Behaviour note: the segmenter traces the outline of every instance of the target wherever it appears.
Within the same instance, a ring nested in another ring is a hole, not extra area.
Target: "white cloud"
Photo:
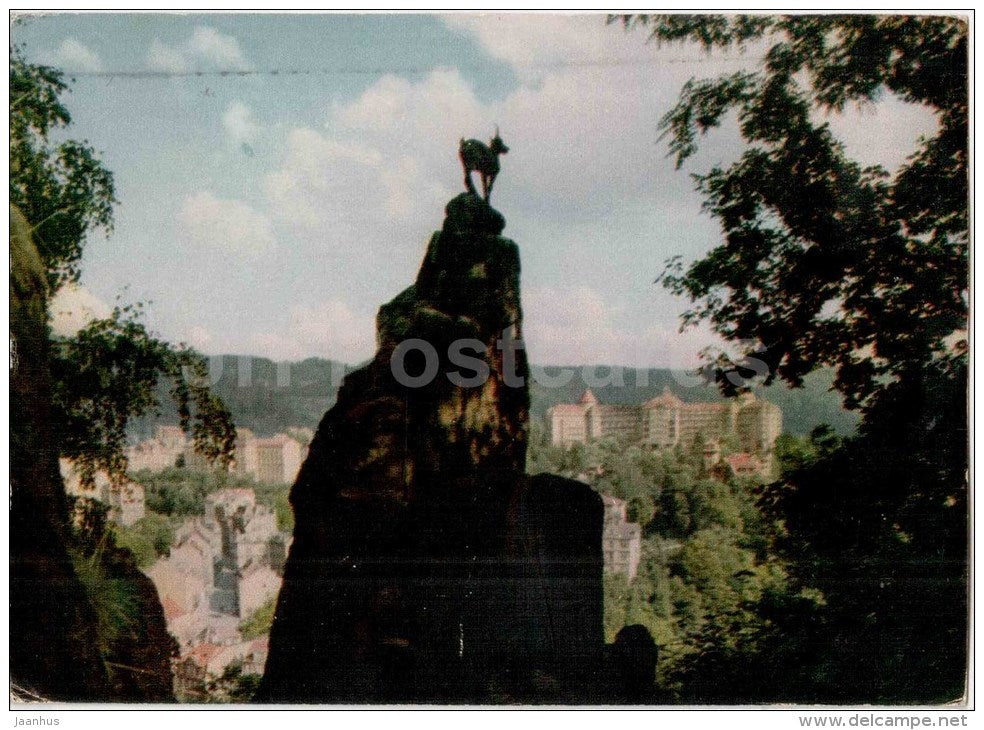
[[[242,201],[218,199],[208,191],[186,197],[178,214],[180,232],[186,243],[197,247],[211,249],[217,248],[232,253],[243,254],[249,257],[255,257],[276,248],[276,237],[269,219]]]
[[[147,59],[147,66],[154,70],[170,73],[182,73],[187,71],[189,67],[189,61],[180,50],[162,43],[159,39],[154,39],[149,49]]]
[[[157,39],[153,41],[148,52],[147,61],[148,67],[154,70],[173,73],[180,73],[199,68],[202,64],[224,70],[249,70],[251,66],[236,38],[223,34],[208,26],[197,26],[189,38],[175,46],[170,46]]]
[[[375,230],[381,239],[387,238],[395,221],[406,221],[440,208],[451,192],[424,176],[419,159],[412,155],[396,152],[391,156],[377,147],[355,140],[340,140],[308,128],[292,130],[288,138],[288,151],[283,166],[265,179],[265,189],[275,215],[302,233],[333,233],[346,236],[371,236]]]
[[[371,352],[372,325],[370,317],[347,318],[341,300],[376,306],[408,283],[429,232],[439,225],[444,204],[464,187],[457,153],[460,136],[488,138],[497,122],[511,151],[504,159],[494,198],[523,249],[528,344],[533,362],[694,366],[697,351],[716,340],[704,329],[678,334],[675,313],[643,300],[662,259],[672,254],[699,255],[717,242],[717,226],[701,218],[688,174],[674,170],[655,127],[690,75],[712,76],[757,63],[756,56],[715,58],[696,66],[701,54],[693,49],[646,45],[643,33],[627,33],[594,17],[549,16],[530,23],[530,16],[452,16],[447,25],[475,37],[487,52],[513,65],[521,84],[505,97],[486,103],[456,69],[436,69],[417,81],[385,74],[353,101],[328,108],[324,126],[289,129],[283,159],[264,179],[265,211],[217,212],[237,204],[208,197],[197,200],[196,218],[212,220],[229,244],[249,249],[273,242],[271,219],[293,238],[283,255],[298,257],[307,273],[317,269],[321,286],[341,297],[334,307],[292,309],[289,327],[280,333],[257,335],[250,346],[273,356],[307,356],[314,347],[328,355],[351,361]],[[708,139],[695,163],[703,169],[736,153],[738,141],[724,128]],[[238,102],[228,106],[222,122],[231,140],[257,133],[250,109]],[[876,140],[883,151],[913,132],[917,122],[890,106],[884,109],[898,123]],[[853,132],[850,119],[836,130],[852,143],[870,150],[876,146]],[[209,225],[198,223],[200,240],[217,238]],[[238,230],[227,218],[261,218]],[[604,279],[620,282],[606,291]],[[317,332],[304,329],[309,318]]]
[[[617,330],[615,314],[600,293],[591,288],[583,286],[574,286],[564,289],[549,287],[526,287],[523,292],[524,336],[529,356],[533,362],[545,364],[596,363],[601,364],[624,364],[622,349],[628,336]]]
[[[235,101],[228,106],[222,117],[222,125],[231,142],[237,145],[253,142],[259,130],[259,126],[256,122],[249,107],[239,101]]]
[[[531,362],[540,365],[569,365],[586,364],[640,367],[662,366],[677,368],[691,368],[698,365],[698,351],[716,340],[706,330],[691,330],[681,334],[673,325],[639,325],[639,319],[630,312],[614,308],[600,292],[584,285],[564,288],[546,287],[526,287],[523,292],[524,338]]]
[[[293,307],[291,311],[290,334],[304,344],[309,350],[313,347],[316,352],[323,352],[325,356],[352,363],[371,357],[375,349],[375,318],[352,310],[345,302],[336,299],[312,307],[300,306]]]
[[[66,284],[59,289],[49,304],[52,331],[58,336],[71,336],[94,319],[101,319],[110,316],[112,308],[84,287],[76,284]]]
[[[520,107],[514,117],[504,114],[512,127],[524,119],[547,120],[565,118],[568,133],[567,149],[550,144],[560,135],[545,134],[546,147],[538,147],[538,168],[552,174],[556,155],[568,154],[573,161],[582,158],[585,170],[609,180],[612,166],[630,160],[629,144],[644,150],[646,140],[655,155],[656,122],[675,100],[684,82],[692,76],[711,77],[745,68],[759,68],[767,45],[752,43],[743,53],[735,49],[707,53],[693,44],[658,45],[647,42],[643,30],[626,31],[617,24],[607,27],[601,14],[564,15],[511,14],[455,14],[442,17],[448,28],[469,34],[488,54],[509,64],[525,86],[512,99]],[[866,165],[881,164],[892,172],[916,149],[918,135],[932,136],[939,125],[930,110],[888,94],[878,102],[846,107],[842,113],[825,116],[836,136],[844,142],[849,155]],[[702,144],[701,160],[716,162],[736,149],[733,124],[724,135],[711,134]],[[535,131],[539,135],[552,129],[548,122]],[[551,178],[569,183],[569,178]]]
[[[893,95],[888,95],[876,103],[847,106],[841,114],[817,115],[824,121],[829,122],[832,133],[844,143],[847,154],[864,165],[880,164],[890,172],[894,172],[918,148],[918,137],[923,136],[929,138],[937,134],[939,125],[935,114],[927,107],[906,102]]]
[[[297,128],[289,133],[288,152],[279,169],[266,177],[265,188],[274,215],[295,230],[338,231],[352,222],[351,234],[371,238],[375,229],[383,239],[398,226],[423,220],[433,221],[447,200],[463,188],[457,144],[462,136],[490,137],[496,122],[513,151],[503,162],[496,198],[523,193],[512,201],[534,206],[563,218],[580,215],[590,208],[657,193],[653,100],[660,91],[645,83],[643,92],[627,96],[613,78],[615,72],[551,75],[537,88],[521,88],[499,103],[482,104],[457,70],[437,69],[417,83],[387,74],[348,105],[332,108],[324,130]],[[677,187],[686,195],[690,185],[685,176],[678,176]]]
[[[103,64],[98,54],[74,38],[69,37],[63,41],[54,54],[54,64],[70,72],[98,72],[103,70]]]
[[[192,347],[202,352],[211,352],[210,348],[214,341],[212,333],[206,328],[200,325],[196,325],[191,327],[188,331],[184,341]]]
[[[297,360],[313,356],[337,360],[348,363],[358,363],[371,357],[375,348],[375,328],[374,317],[356,312],[338,298],[311,306],[295,306],[291,308],[286,329],[274,332],[256,333],[249,338],[249,353],[281,361],[286,359]]]
[[[496,121],[513,151],[505,158],[495,197],[503,211],[516,211],[516,220],[527,227],[520,245],[552,245],[575,271],[593,271],[600,247],[616,238],[610,211],[648,209],[669,186],[655,179],[658,155],[640,152],[640,141],[653,135],[652,96],[662,92],[646,82],[644,92],[626,99],[609,68],[599,77],[595,71],[550,75],[536,88],[522,87],[502,101],[484,104],[456,70],[438,69],[416,82],[389,75],[381,78],[351,103],[330,109],[325,129],[298,128],[289,132],[287,152],[278,169],[267,176],[264,183],[269,213],[301,242],[299,250],[330,253],[334,270],[351,272],[347,280],[332,284],[355,296],[366,296],[366,270],[370,270],[376,305],[407,284],[429,232],[439,225],[444,204],[463,188],[457,143],[462,136],[489,136]],[[588,341],[586,328],[575,344],[569,336],[569,323],[532,331],[547,343],[542,354],[561,362],[580,361],[585,356],[623,363],[630,352],[641,357],[642,347],[629,334]],[[573,307],[582,316],[603,306],[601,300],[582,296]],[[547,296],[536,301],[535,309],[550,312],[564,306],[563,297]],[[597,328],[597,332],[616,325],[607,312]],[[689,179],[679,174],[680,195],[688,195]],[[569,247],[564,238],[598,243]],[[391,290],[380,293],[379,279],[386,277]],[[599,205],[608,208],[606,215],[596,215]]]
[[[509,14],[456,14],[444,16],[443,20],[448,27],[468,33],[492,56],[508,63],[521,78],[532,79],[568,66],[609,66],[655,62],[652,49],[645,46],[643,33],[623,33],[620,28],[606,26],[604,14],[561,14],[535,15],[513,13]]]
[[[232,69],[246,69],[250,67],[237,40],[231,36],[220,33],[214,29],[207,26],[197,26],[194,31],[192,37],[186,42],[185,46],[191,54],[203,59],[211,61],[220,67]]]

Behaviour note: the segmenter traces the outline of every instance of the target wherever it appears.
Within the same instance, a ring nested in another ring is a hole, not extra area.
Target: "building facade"
[[[668,448],[691,445],[699,434],[706,440],[718,440],[730,436],[735,438],[742,452],[756,455],[763,463],[767,462],[782,428],[782,414],[778,407],[749,393],[718,403],[685,403],[667,388],[662,394],[640,405],[615,405],[601,404],[589,389],[577,404],[560,404],[547,411],[552,444],[566,447],[576,443],[585,443],[604,437],[614,437],[630,443],[639,443],[655,448]]]
[[[253,491],[248,489],[223,489],[208,496],[204,516],[187,521],[178,531],[169,556],[159,560],[146,571],[156,587],[164,605],[169,629],[183,647],[208,642],[222,645],[239,640],[238,625],[279,592],[282,578],[272,565],[273,545],[283,551],[291,538],[278,531],[274,511],[256,503]]]
[[[289,484],[293,482],[307,454],[307,448],[314,434],[309,428],[291,427],[287,433],[280,433],[268,438],[257,437],[249,428],[238,428],[234,457],[233,471],[244,476],[252,476],[257,482],[272,484]],[[127,449],[128,467],[131,472],[146,470],[157,472],[178,466],[196,470],[206,470],[218,467],[209,464],[203,455],[195,451],[193,443],[178,426],[158,426],[153,437],[140,442]]]
[[[253,476],[258,482],[274,484],[289,484],[293,482],[307,454],[307,445],[310,441],[310,429],[289,428],[290,433],[281,433],[268,438],[258,438],[247,428],[238,428],[237,435],[234,469],[237,473]]]
[[[641,556],[641,525],[627,521],[627,502],[608,495],[601,495],[604,506],[604,518],[602,539],[604,570],[609,573],[625,574],[630,582],[636,576]]]
[[[155,430],[154,436],[131,447],[127,450],[128,467],[132,471],[147,470],[156,472],[176,466],[184,460],[189,449],[188,438],[179,426],[158,426]]]

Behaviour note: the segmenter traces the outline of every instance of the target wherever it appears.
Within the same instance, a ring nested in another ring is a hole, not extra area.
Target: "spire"
[[[597,404],[598,402],[592,391],[590,389],[586,389],[579,402],[584,405],[591,404]]]
[[[649,408],[657,408],[661,407],[668,408],[674,408],[682,405],[682,400],[674,394],[667,384],[663,389],[661,394],[644,403],[644,407]]]

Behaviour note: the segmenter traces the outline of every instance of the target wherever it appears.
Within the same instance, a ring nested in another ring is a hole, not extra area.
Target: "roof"
[[[607,494],[601,494],[601,498],[606,506],[609,505],[615,508],[621,508],[621,506],[626,505],[626,501]]]
[[[729,455],[726,458],[727,463],[735,472],[758,471],[761,467],[760,462],[753,456],[747,453],[742,452]]]
[[[627,522],[613,522],[606,525],[603,534],[603,540],[629,540],[633,541],[641,538],[641,526],[636,523],[625,521]]]
[[[176,601],[170,597],[164,597],[161,601],[166,620],[169,622],[178,617],[186,613]]]
[[[575,404],[558,404],[549,409],[551,412],[570,413],[583,413],[583,406]]]
[[[251,501],[255,501],[255,493],[253,489],[247,488],[225,488],[209,495],[210,501],[217,502],[225,502],[234,500],[240,498],[244,498]]]
[[[186,655],[201,666],[206,667],[210,660],[226,648],[219,645],[211,643],[202,643],[191,649]]]
[[[642,407],[649,408],[653,408],[663,406],[669,406],[674,407],[682,404],[684,402],[678,397],[672,393],[668,386],[665,386],[661,394],[645,402]]]
[[[583,394],[580,400],[580,404],[594,404],[598,403],[598,400],[590,389],[586,389]]]

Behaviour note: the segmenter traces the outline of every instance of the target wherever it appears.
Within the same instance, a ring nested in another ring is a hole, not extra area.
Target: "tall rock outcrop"
[[[65,519],[67,508],[51,431],[51,386],[48,365],[47,290],[45,269],[29,234],[30,227],[16,208],[10,207],[10,419],[10,663],[14,696],[72,700],[87,698],[106,700],[109,694],[108,679],[93,640],[96,616],[74,571],[66,546]]]
[[[443,229],[432,236],[415,283],[381,308],[377,317],[377,353],[369,364],[345,378],[334,407],[323,418],[291,493],[296,527],[271,634],[270,654],[257,702],[440,702],[570,701],[602,650],[601,501],[587,486],[554,477],[527,478],[524,474],[528,423],[528,365],[521,343],[520,266],[517,244],[500,236],[505,219],[475,195],[462,194],[448,203]]]
[[[69,549],[73,542],[67,522],[69,512],[52,431],[46,272],[22,214],[11,206],[10,225],[10,417],[10,668],[12,697],[19,700],[162,702],[173,701],[170,659],[176,643],[168,633],[156,588],[139,570],[130,551],[112,546],[85,557]],[[100,576],[101,587],[114,589],[111,600],[98,596],[104,609],[108,606],[116,619],[110,627],[95,606],[85,582],[79,578],[79,561],[85,564],[89,578]]]

